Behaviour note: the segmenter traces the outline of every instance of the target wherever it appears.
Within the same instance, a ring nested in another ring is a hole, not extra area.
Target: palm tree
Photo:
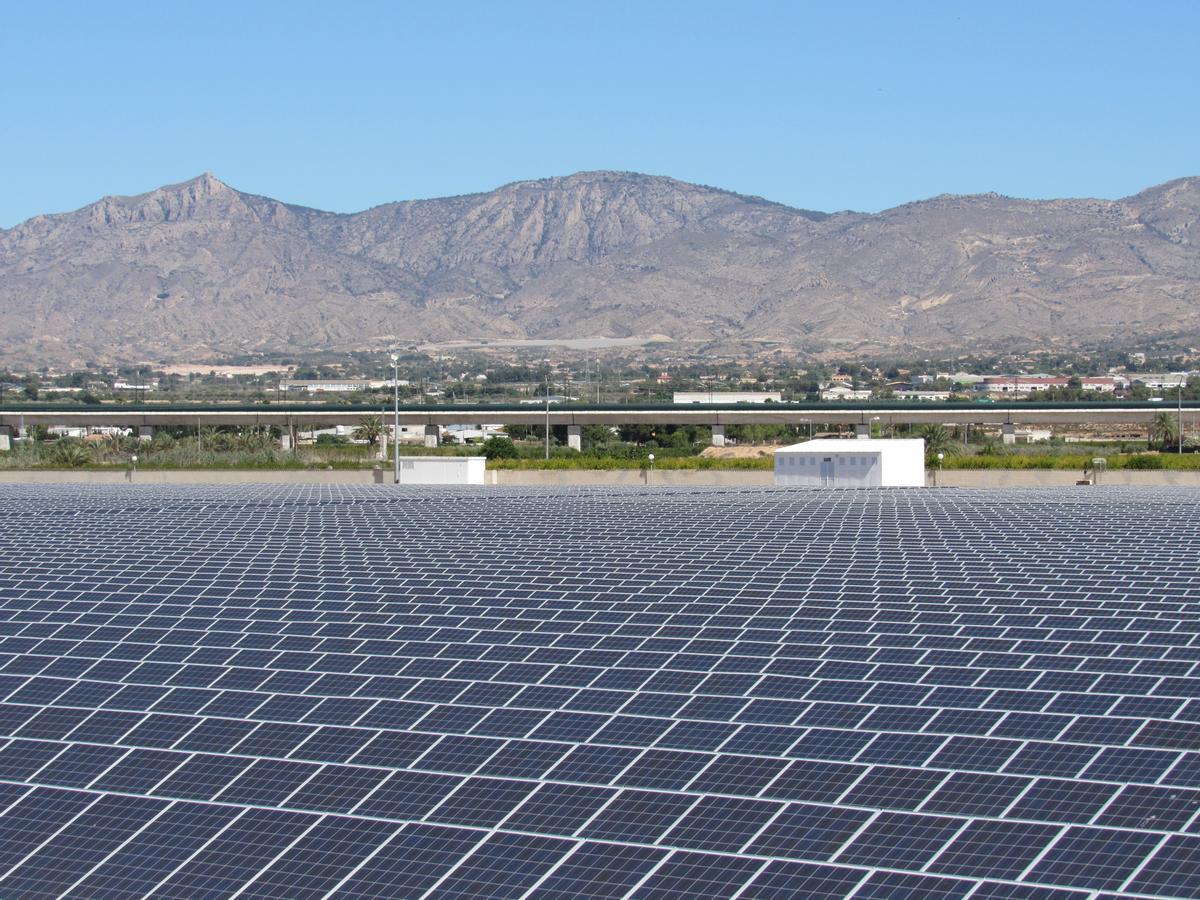
[[[930,466],[936,465],[939,452],[945,456],[951,456],[959,454],[962,448],[959,442],[955,440],[951,432],[943,425],[924,425],[919,432],[919,436],[923,438],[925,442],[926,463]]]
[[[351,434],[355,440],[366,441],[368,445],[375,446],[383,432],[383,425],[380,416],[369,416],[361,419],[358,425]]]
[[[1156,444],[1162,449],[1168,449],[1178,441],[1179,432],[1177,419],[1172,413],[1166,410],[1162,410],[1156,414],[1150,425],[1148,432],[1148,443],[1151,447]]]
[[[80,468],[93,460],[90,448],[86,443],[70,438],[63,438],[56,442],[50,455],[53,463],[72,468]]]

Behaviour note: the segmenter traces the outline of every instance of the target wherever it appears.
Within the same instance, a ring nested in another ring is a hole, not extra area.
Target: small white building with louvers
[[[840,488],[902,487],[921,487],[925,485],[924,439],[863,439],[854,440],[832,439],[815,439],[775,450],[775,485],[780,486]]]

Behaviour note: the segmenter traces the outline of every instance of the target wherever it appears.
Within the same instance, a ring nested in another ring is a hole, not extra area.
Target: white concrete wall
[[[384,469],[240,470],[139,470],[131,475],[123,470],[42,470],[0,469],[0,483],[105,484],[132,482],[143,484],[236,484],[241,483],[392,484],[391,468]],[[774,485],[774,473],[768,470],[623,470],[493,470],[485,472],[484,483],[491,485],[517,485],[549,487],[575,485],[609,485],[758,487]],[[936,480],[942,487],[983,488],[1073,486],[1081,474],[1073,470],[946,470]],[[1200,471],[1142,470],[1119,470],[1102,473],[1100,490],[1107,486],[1170,486],[1200,491]],[[929,485],[934,485],[934,472],[927,475]]]
[[[882,482],[883,486],[902,487],[919,487],[925,484],[925,443],[923,439],[900,439],[880,442],[883,453],[883,473]]]
[[[442,484],[446,485],[485,484],[486,457],[455,457],[451,456],[409,457],[400,456],[400,484],[433,485]]]

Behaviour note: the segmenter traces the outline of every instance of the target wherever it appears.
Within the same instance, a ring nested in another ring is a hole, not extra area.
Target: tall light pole
[[[393,445],[392,450],[394,461],[394,484],[400,484],[400,463],[398,449],[399,421],[398,386],[398,369],[399,353],[393,352],[390,356],[394,370],[393,384],[394,400],[394,408],[392,441]]]
[[[1177,384],[1177,421],[1178,443],[1178,452],[1181,456],[1183,452],[1183,435],[1184,431],[1182,413],[1182,388],[1184,380],[1184,376],[1180,375]]]
[[[550,390],[548,372],[545,387],[545,432],[544,457],[547,461],[550,456]]]

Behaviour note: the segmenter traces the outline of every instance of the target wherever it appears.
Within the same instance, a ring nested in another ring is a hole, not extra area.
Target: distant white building
[[[976,384],[984,380],[984,376],[972,373],[963,372],[953,373],[954,374],[942,373],[938,376],[946,378],[956,385],[971,385]]]
[[[894,393],[894,398],[898,400],[903,400],[929,402],[945,402],[950,400],[952,392],[946,391],[897,390]]]
[[[1153,389],[1174,388],[1188,385],[1189,372],[1175,372],[1173,373],[1140,373],[1133,375],[1132,379],[1134,383]]]
[[[287,380],[281,381],[279,386],[281,390],[287,393],[297,392],[312,393],[349,393],[386,388],[390,388],[394,383],[390,380],[342,379],[329,379],[325,380]],[[399,386],[408,386],[408,381],[400,381]]]
[[[1014,436],[1016,443],[1030,443],[1047,442],[1051,440],[1052,436],[1052,430],[1047,428],[1023,428],[1025,429],[1015,429]]]
[[[680,391],[673,394],[673,403],[678,404],[732,404],[745,403],[758,404],[771,402],[776,403],[782,402],[782,392],[724,391]]]
[[[544,395],[537,397],[521,400],[520,403],[526,405],[543,405],[548,402],[552,404],[559,403],[567,403],[576,401],[578,398],[566,395],[552,394],[548,398]]]
[[[131,390],[152,391],[157,389],[159,382],[157,379],[149,379],[141,382],[115,381],[111,387],[115,390]]]
[[[775,450],[775,484],[781,486],[840,488],[899,487],[920,487],[925,485],[924,439],[815,439]]]
[[[974,389],[995,396],[1028,396],[1054,388],[1065,388],[1070,386],[1071,378],[1064,376],[1036,375],[1001,375],[986,377],[974,385]],[[1113,376],[1089,376],[1078,379],[1081,390],[1099,393],[1114,393],[1117,389],[1128,385],[1124,379]]]
[[[461,444],[465,444],[474,441],[483,441],[489,438],[504,435],[504,424],[451,424],[444,427],[444,433],[450,441]]]
[[[823,401],[866,401],[871,399],[872,393],[870,389],[856,389],[843,383],[838,383],[821,390],[819,397]]]

